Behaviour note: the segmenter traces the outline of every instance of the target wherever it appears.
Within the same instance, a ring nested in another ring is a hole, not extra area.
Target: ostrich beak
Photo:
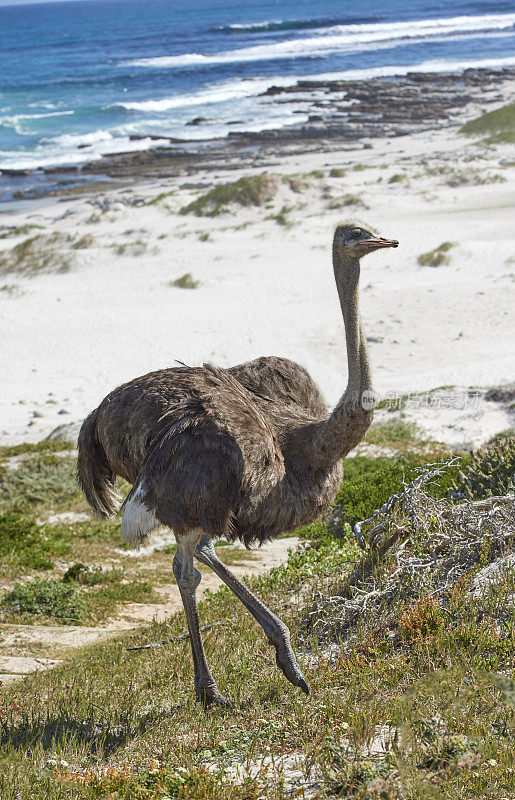
[[[381,248],[390,247],[396,248],[399,244],[398,240],[393,240],[387,239],[383,237],[375,237],[365,240],[361,240],[362,244],[373,247],[377,249]]]

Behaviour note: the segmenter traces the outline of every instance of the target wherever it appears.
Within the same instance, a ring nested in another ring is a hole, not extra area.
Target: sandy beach
[[[486,146],[457,132],[461,123],[504,104],[513,93],[514,81],[503,81],[486,109],[476,97],[443,126],[435,124],[405,136],[392,135],[320,146],[278,148],[235,169],[232,162],[215,163],[191,177],[152,177],[118,188],[12,203],[0,215],[0,254],[9,258],[13,247],[34,236],[42,237],[35,246],[51,257],[44,268],[40,252],[33,273],[4,267],[0,279],[0,337],[2,344],[0,395],[0,443],[5,444],[41,440],[60,424],[80,421],[111,388],[137,375],[176,363],[230,365],[262,355],[275,354],[295,359],[309,369],[332,404],[343,390],[347,379],[344,331],[331,269],[331,236],[338,220],[357,216],[400,242],[399,250],[372,255],[362,264],[361,309],[372,358],[376,389],[383,398],[427,392],[443,386],[487,389],[508,384],[513,378],[515,231],[513,219],[515,163],[510,145]],[[445,414],[423,401],[411,414],[435,436],[452,443],[481,442],[510,425],[509,403],[482,397],[453,404],[450,389]],[[259,206],[230,203],[214,217],[179,212],[214,187],[263,172],[270,176],[269,194]],[[440,266],[420,266],[418,257],[449,242]],[[172,285],[190,273],[194,289]]]

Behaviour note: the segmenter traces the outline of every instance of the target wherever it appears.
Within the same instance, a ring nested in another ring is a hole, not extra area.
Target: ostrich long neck
[[[359,259],[345,259],[334,248],[333,253],[333,264],[336,283],[345,327],[348,368],[348,382],[345,391],[331,414],[321,425],[318,432],[318,444],[322,461],[326,463],[333,463],[344,456],[359,443],[370,424],[372,417],[372,411],[363,410],[362,401],[363,392],[372,388],[370,362],[359,311],[359,286],[360,266]]]

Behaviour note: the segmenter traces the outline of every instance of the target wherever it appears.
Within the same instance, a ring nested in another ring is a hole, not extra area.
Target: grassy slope
[[[480,117],[465,123],[460,129],[460,133],[471,136],[488,136],[487,142],[492,144],[499,143],[511,143],[515,142],[515,103],[511,103],[492,112],[488,112]]]
[[[319,637],[313,617],[306,636],[306,613],[317,590],[325,594],[351,570],[361,555],[350,539],[330,540],[320,524],[305,532],[319,545],[292,557],[288,565],[254,581],[253,589],[291,626],[294,635],[302,630],[302,663],[312,692],[308,698],[289,685],[275,667],[274,655],[257,625],[226,589],[211,596],[201,605],[201,623],[228,621],[205,634],[207,656],[222,691],[236,703],[233,712],[204,711],[194,702],[189,642],[176,642],[162,648],[127,653],[127,644],[159,640],[184,632],[183,615],[110,642],[81,649],[56,669],[34,675],[0,692],[1,753],[0,760],[0,798],[152,798],[276,798],[291,796],[291,776],[281,774],[281,757],[294,754],[300,758],[296,796],[488,798],[515,798],[513,717],[506,680],[513,675],[513,624],[501,629],[479,623],[486,608],[469,598],[467,580],[458,585],[445,612],[432,605],[416,602],[399,611],[399,635],[393,644],[383,629],[358,628],[355,644],[348,651]],[[256,766],[256,774],[236,784],[223,770],[233,761]],[[364,459],[349,468],[351,483],[373,479],[377,467]],[[113,531],[100,532],[90,527],[89,545],[103,548]],[[389,742],[380,755],[367,756],[378,735]],[[504,604],[515,587],[513,576],[504,585]],[[505,676],[505,693],[499,688],[495,675]],[[394,464],[382,463],[391,481]],[[76,539],[87,550],[88,537]]]

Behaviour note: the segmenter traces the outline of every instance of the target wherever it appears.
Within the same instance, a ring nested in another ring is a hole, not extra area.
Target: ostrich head
[[[389,247],[398,247],[398,241],[389,239],[379,236],[378,232],[369,226],[359,221],[349,220],[338,225],[335,231],[333,243],[333,252],[338,261],[358,260],[369,253],[382,248]]]

